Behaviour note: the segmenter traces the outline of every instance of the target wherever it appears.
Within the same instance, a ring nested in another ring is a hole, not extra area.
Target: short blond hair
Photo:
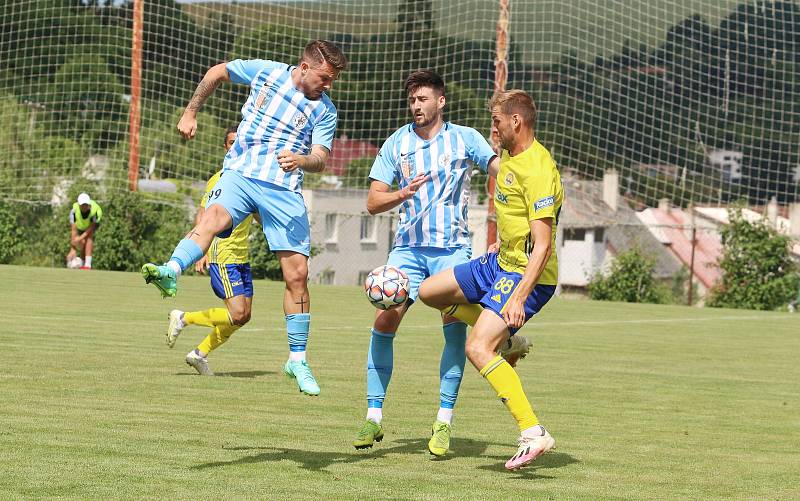
[[[490,110],[497,108],[505,115],[509,115],[518,114],[529,127],[533,128],[535,124],[537,116],[537,109],[532,97],[523,90],[513,89],[496,94],[492,99],[490,103]]]
[[[305,46],[301,59],[309,63],[322,64],[326,62],[332,66],[335,70],[340,71],[346,68],[348,63],[347,59],[339,47],[330,41],[322,40],[313,40]]]

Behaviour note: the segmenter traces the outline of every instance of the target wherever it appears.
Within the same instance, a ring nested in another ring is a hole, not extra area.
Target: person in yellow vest
[[[70,250],[66,258],[67,267],[87,270],[92,268],[92,258],[94,247],[94,236],[100,224],[103,214],[102,208],[85,193],[81,193],[72,207],[69,216],[71,228],[70,245]],[[76,256],[79,252],[81,257]]]
[[[213,371],[208,367],[207,355],[227,341],[234,332],[250,320],[253,291],[252,276],[249,261],[249,231],[253,218],[252,213],[231,232],[230,236],[224,239],[214,238],[208,253],[196,263],[195,270],[202,274],[209,272],[212,289],[217,296],[225,302],[226,308],[212,308],[207,310],[188,312],[175,309],[170,312],[166,340],[168,347],[173,348],[182,329],[189,325],[211,326],[212,330],[200,344],[186,355],[185,361],[201,375],[214,376]],[[223,174],[221,169],[208,180],[196,219],[198,222],[208,201],[219,195],[214,189]],[[226,131],[224,145],[226,151],[232,147],[236,138],[237,128],[233,126]]]

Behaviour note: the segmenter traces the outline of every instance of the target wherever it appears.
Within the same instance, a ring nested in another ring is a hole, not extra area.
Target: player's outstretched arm
[[[202,80],[198,85],[183,114],[177,126],[179,133],[186,139],[192,139],[196,132],[197,125],[196,114],[208,98],[214,91],[219,84],[224,81],[231,81],[226,67],[226,63],[221,63],[212,67],[207,71]]]
[[[367,209],[369,213],[373,215],[390,210],[400,204],[404,201],[412,198],[417,191],[422,185],[431,179],[428,175],[420,174],[410,181],[408,185],[399,190],[391,191],[391,186],[381,181],[373,180],[370,187],[367,202]]]

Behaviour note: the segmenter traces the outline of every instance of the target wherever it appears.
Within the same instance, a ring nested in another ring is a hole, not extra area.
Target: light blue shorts
[[[245,177],[235,171],[225,170],[214,188],[209,194],[206,208],[219,204],[226,210],[233,220],[232,227],[217,235],[221,238],[229,237],[232,229],[236,227],[251,213],[258,213],[262,223],[262,228],[271,251],[293,251],[309,256],[310,252],[310,230],[307,211],[302,194],[267,182]]]
[[[460,264],[469,262],[471,255],[471,247],[440,248],[432,247],[419,247],[397,246],[389,254],[387,264],[395,266],[407,274],[409,278],[409,305],[415,301],[418,295],[419,287],[423,280],[441,271],[452,268]]]

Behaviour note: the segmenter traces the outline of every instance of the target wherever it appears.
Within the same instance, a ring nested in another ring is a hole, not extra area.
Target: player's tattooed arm
[[[310,153],[303,158],[302,164],[302,168],[304,171],[317,173],[322,172],[325,168],[326,162],[329,156],[328,149],[320,145],[313,145]]]
[[[177,126],[178,130],[184,139],[192,139],[196,133],[197,123],[196,114],[208,98],[222,81],[230,81],[230,77],[225,63],[221,63],[210,68],[206,73],[203,79],[197,87],[184,112]]]
[[[204,78],[198,85],[191,99],[186,108],[187,111],[197,112],[214,91],[221,81],[209,80]]]
[[[283,150],[278,153],[277,157],[277,161],[283,171],[290,172],[298,169],[302,169],[307,172],[319,173],[325,169],[325,164],[329,155],[328,149],[320,145],[313,145],[310,153],[306,155],[302,155],[288,150]]]

